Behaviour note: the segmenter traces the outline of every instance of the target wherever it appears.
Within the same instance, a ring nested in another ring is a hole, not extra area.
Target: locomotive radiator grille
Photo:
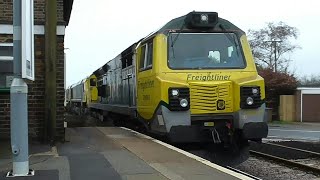
[[[233,110],[232,97],[232,86],[231,82],[219,82],[214,84],[212,83],[213,82],[209,83],[205,82],[207,83],[190,83],[190,105],[191,113],[194,114],[200,114],[221,113],[232,112]]]

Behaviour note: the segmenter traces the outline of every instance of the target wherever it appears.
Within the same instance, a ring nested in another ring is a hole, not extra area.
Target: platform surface
[[[167,179],[176,180],[180,180],[184,179],[188,180],[225,179],[223,180],[244,179],[250,179],[250,178],[204,160],[191,154],[178,149],[167,144],[149,137],[124,128],[114,127],[83,127],[81,128],[69,128],[66,132],[66,138],[67,142],[48,149],[40,146],[31,148],[30,157],[30,167],[35,170],[36,176],[32,178],[17,178],[20,179],[37,179],[47,177],[46,179],[70,180],[98,180],[102,179],[123,180],[140,180],[144,179],[151,180],[163,180]],[[0,157],[0,179],[12,179],[5,177],[5,173],[12,168],[10,153],[0,152],[3,157]],[[2,146],[3,152],[7,149]]]
[[[305,141],[316,142],[320,142],[320,123],[305,123],[293,122],[291,123],[283,124],[271,123],[269,124],[269,128],[268,139],[277,139],[290,140]]]

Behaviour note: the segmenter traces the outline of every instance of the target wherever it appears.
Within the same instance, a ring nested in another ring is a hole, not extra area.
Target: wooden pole
[[[46,0],[45,9],[45,17],[46,15],[45,22],[45,128],[45,141],[49,142],[53,145],[55,143],[56,129],[56,93],[57,89],[56,78],[56,72],[57,42],[56,30],[57,24],[57,0]]]

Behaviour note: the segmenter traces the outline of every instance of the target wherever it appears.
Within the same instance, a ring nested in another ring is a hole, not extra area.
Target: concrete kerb
[[[268,126],[271,127],[294,127],[309,128],[319,128],[320,131],[320,121],[319,123],[305,122],[291,122],[286,124],[276,123],[268,123]]]

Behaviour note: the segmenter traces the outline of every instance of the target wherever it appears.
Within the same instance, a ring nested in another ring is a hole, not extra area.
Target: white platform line
[[[288,137],[272,136],[268,136],[268,137],[263,139],[263,141],[292,141],[307,142],[319,142],[320,138],[309,138],[293,137]]]
[[[233,171],[216,164],[213,163],[207,160],[195,155],[178,148],[175,147],[171,145],[155,139],[151,137],[140,133],[130,129],[123,127],[119,127],[121,128],[132,132],[143,138],[152,140],[154,142],[164,146],[168,148],[184,155],[188,157],[198,161],[208,166],[218,170],[225,173],[233,176],[240,179],[247,180],[251,180],[254,178],[251,178],[242,174]]]
[[[270,129],[268,130],[275,131],[280,131],[295,132],[303,132],[316,133],[320,133],[320,131],[316,131],[304,130],[293,130],[279,129]]]

